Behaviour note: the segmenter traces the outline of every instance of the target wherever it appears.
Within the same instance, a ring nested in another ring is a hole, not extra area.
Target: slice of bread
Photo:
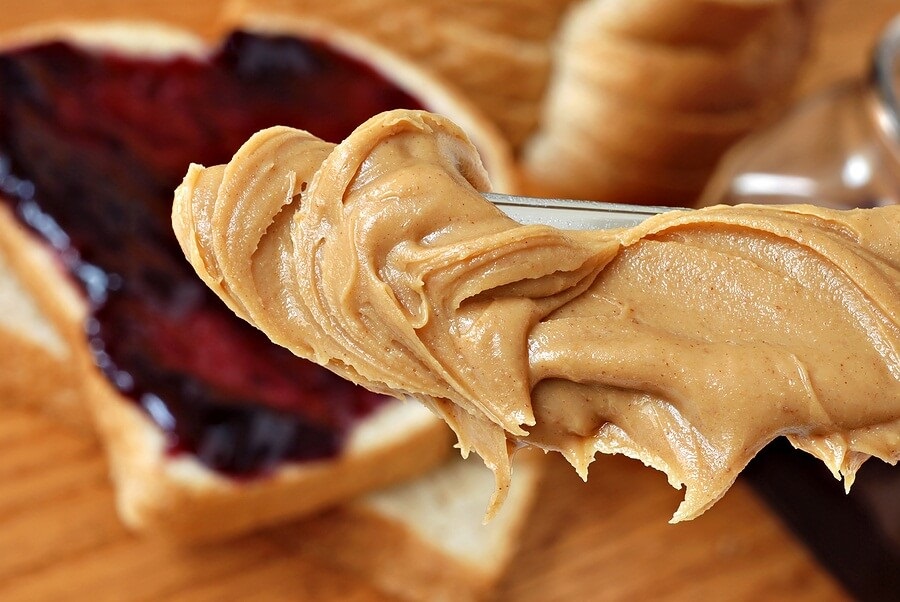
[[[333,460],[283,465],[270,476],[238,481],[212,472],[192,458],[167,454],[165,435],[135,403],[122,397],[94,365],[83,333],[87,306],[79,290],[42,242],[20,225],[8,210],[0,210],[0,307],[4,315],[0,320],[0,392],[4,400],[52,408],[52,412],[84,424],[83,404],[88,408],[108,454],[120,512],[124,522],[137,529],[159,531],[187,540],[220,538],[309,513],[337,504],[363,492],[399,482],[430,469],[446,458],[452,437],[443,424],[417,403],[394,401],[354,428],[342,456]],[[508,190],[514,187],[508,151],[500,136],[467,101],[409,63],[387,51],[330,28],[304,26],[299,22],[280,27],[280,34],[315,35],[357,57],[361,57],[427,104],[459,118],[491,159],[492,171]],[[0,47],[9,49],[49,40],[62,40],[103,51],[146,57],[203,56],[210,50],[190,33],[147,23],[62,24],[39,27],[18,33]]]
[[[27,232],[0,205],[0,349],[7,350],[0,358],[0,403],[20,401],[91,432],[82,391],[92,386],[114,398],[93,405],[109,423],[101,432],[118,440],[107,445],[121,512],[127,523],[151,532],[157,528],[186,537],[213,539],[298,515],[297,502],[313,492],[318,498],[303,503],[315,505],[336,492],[330,480],[365,473],[394,472],[411,456],[449,450],[448,434],[441,426],[438,436],[448,444],[436,451],[433,440],[435,420],[415,401],[388,407],[356,431],[350,453],[360,455],[360,461],[346,460],[309,467],[284,468],[272,479],[245,487],[216,476],[188,458],[168,462],[161,450],[162,434],[130,403],[118,399],[99,375],[72,368],[73,348],[65,342],[60,332],[84,315],[84,303],[44,245]],[[516,459],[517,480],[501,513],[489,525],[482,525],[484,510],[494,487],[493,475],[477,458],[449,460],[419,478],[368,495],[328,511],[304,523],[302,542],[293,542],[318,560],[366,579],[389,594],[403,600],[478,600],[487,597],[512,557],[538,489],[544,461],[543,455],[526,449]],[[398,460],[392,448],[377,454],[370,450],[384,443],[386,431],[401,443],[405,459]],[[47,293],[46,312],[39,301]],[[406,427],[395,424],[395,419],[407,421]],[[126,450],[123,457],[112,452]]]
[[[519,536],[527,521],[544,469],[544,453],[536,450],[520,450],[514,460],[516,477],[504,506],[487,524],[483,524],[484,510],[495,485],[493,475],[478,458],[456,459],[420,478],[367,496],[329,512],[308,523],[304,550],[328,563],[366,578],[380,589],[403,600],[426,600],[432,602],[463,602],[487,598],[515,552]]]
[[[805,0],[697,0],[692,2],[664,0],[585,0],[567,12],[554,49],[554,67],[544,100],[539,126],[522,151],[522,168],[529,192],[617,202],[693,204],[721,156],[733,142],[772,119],[787,103],[789,92],[808,54],[812,23],[810,3]],[[649,174],[643,193],[636,179],[603,174],[618,163],[630,171]],[[565,161],[554,160],[562,146],[566,149]]]
[[[57,259],[49,249],[21,226],[5,204],[0,203],[0,402],[8,405],[41,410],[85,432],[92,432],[82,393],[84,384],[79,359],[74,351],[78,340],[83,341],[82,326],[86,313],[85,303],[68,278],[64,275]]]

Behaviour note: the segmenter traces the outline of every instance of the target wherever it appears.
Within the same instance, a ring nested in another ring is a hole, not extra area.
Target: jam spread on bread
[[[92,308],[86,334],[98,365],[121,393],[140,405],[168,437],[171,454],[189,453],[219,472],[241,477],[263,474],[281,462],[333,457],[338,454],[351,426],[387,399],[355,386],[269,342],[259,331],[237,319],[206,289],[182,255],[170,227],[171,197],[191,161],[210,165],[226,161],[254,131],[278,124],[306,129],[325,139],[339,142],[368,117],[392,107],[417,108],[420,103],[371,69],[320,43],[282,37],[265,37],[237,32],[217,52],[207,60],[183,58],[144,60],[88,51],[60,42],[11,51],[0,56],[0,196],[12,203],[21,219],[44,236],[85,291]]]

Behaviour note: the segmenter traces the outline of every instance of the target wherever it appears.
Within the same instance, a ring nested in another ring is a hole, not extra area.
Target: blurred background
[[[554,457],[520,547],[497,592],[497,600],[758,599],[833,600],[856,598],[897,599],[900,549],[900,491],[896,470],[866,466],[850,499],[820,464],[776,445],[763,456],[710,513],[690,523],[672,526],[667,523],[682,494],[669,488],[663,476],[623,458],[600,457],[592,467],[590,483],[582,483],[565,463]],[[105,463],[95,442],[44,417],[0,407],[0,600],[223,600],[242,599],[391,600],[367,583],[330,567],[304,546],[305,521],[209,547],[185,548],[158,538],[130,534],[116,519]],[[547,75],[524,91],[516,115],[502,109],[510,98],[483,97],[485,111],[496,110],[497,121],[523,165],[522,185],[528,192],[653,204],[693,205],[714,172],[721,154],[743,135],[771,125],[791,107],[846,80],[862,81],[869,75],[872,47],[889,18],[900,12],[900,0],[831,0],[802,3],[816,15],[789,40],[788,46],[767,46],[772,58],[797,55],[777,74],[759,73],[746,106],[765,106],[765,111],[729,131],[726,145],[719,136],[714,151],[702,145],[683,147],[674,135],[666,153],[642,156],[629,168],[632,147],[617,147],[619,140],[602,140],[568,163],[586,162],[585,175],[558,180],[559,171],[543,172],[542,153],[558,156],[555,138],[572,135],[549,127],[535,135],[549,110],[542,91],[572,84]],[[242,2],[184,1],[3,0],[0,34],[49,19],[155,19],[187,28],[214,44],[231,23],[221,12],[303,6],[303,1]],[[608,162],[641,172],[679,175],[620,180],[595,171],[599,150],[610,153]],[[556,30],[519,26],[528,46]],[[517,55],[524,66],[552,64],[552,55]],[[680,162],[692,148],[704,155],[682,175]],[[721,185],[711,196],[713,203],[735,194]],[[564,1],[552,27],[562,27]],[[699,132],[698,121],[689,121],[688,132]],[[633,123],[655,123],[641,115]]]

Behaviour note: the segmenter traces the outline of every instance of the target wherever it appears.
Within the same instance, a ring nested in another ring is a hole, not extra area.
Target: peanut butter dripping
[[[666,473],[671,485],[687,489],[673,522],[696,517],[718,500],[757,451],[779,435],[824,461],[849,487],[859,466],[871,455],[895,464],[900,448],[900,206],[840,212],[806,206],[722,207],[660,215],[632,229],[580,232],[516,224],[479,195],[489,184],[476,152],[461,131],[443,118],[421,112],[393,111],[370,119],[337,147],[287,127],[264,130],[250,139],[227,166],[192,166],[177,194],[172,220],[183,249],[200,276],[238,313],[280,344],[371,389],[421,399],[453,426],[465,454],[473,448],[496,473],[498,487],[491,510],[501,502],[510,478],[510,453],[521,443],[561,452],[585,478],[596,452],[626,454]]]

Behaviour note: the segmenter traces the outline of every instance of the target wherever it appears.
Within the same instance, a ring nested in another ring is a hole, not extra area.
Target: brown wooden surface
[[[116,519],[104,462],[97,445],[43,418],[0,409],[0,600],[135,600],[388,600],[362,582],[325,566],[304,550],[302,522],[213,547],[185,549],[152,537],[137,537],[126,532]],[[584,485],[563,462],[553,462],[522,546],[499,589],[498,599],[519,601],[668,599],[753,600],[765,599],[838,600],[847,596],[741,482],[709,513],[691,523],[674,526],[666,524],[681,495],[669,489],[661,475],[623,458],[601,458],[592,468],[591,481]],[[900,0],[834,0],[823,15],[824,32],[815,61],[800,90],[811,91],[836,78],[859,73],[864,67],[871,39],[890,13],[900,12]],[[4,0],[0,18],[0,31],[50,16],[157,17],[210,34],[217,5],[215,1]]]
[[[44,419],[12,411],[0,411],[0,588],[0,601],[124,600],[389,600],[358,580],[325,566],[304,549],[303,521],[216,546],[185,549],[156,538],[130,535],[117,522],[103,460],[96,445]],[[798,600],[838,600],[844,598],[834,583],[785,532],[741,483],[712,511],[693,523],[671,526],[666,523],[680,499],[659,474],[622,458],[603,458],[595,464],[589,484],[583,484],[565,463],[553,462],[520,551],[499,590],[499,600],[624,600],[653,598],[754,600],[775,595]]]

